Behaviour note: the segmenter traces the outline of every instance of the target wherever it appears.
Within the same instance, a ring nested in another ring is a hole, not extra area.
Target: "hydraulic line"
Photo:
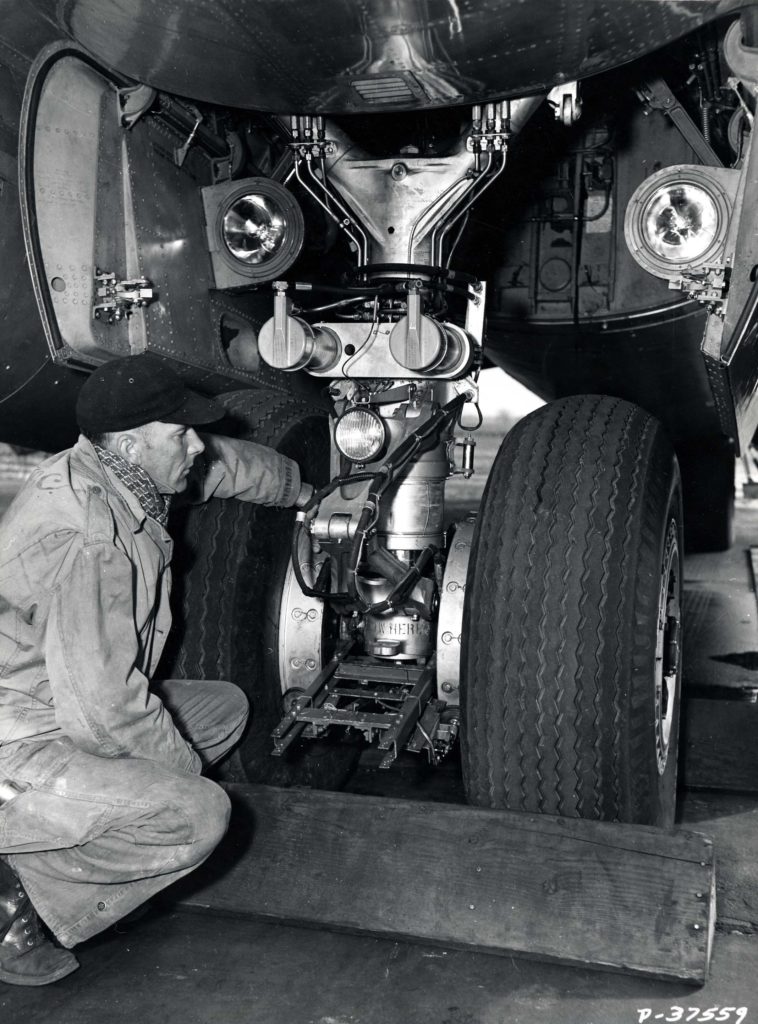
[[[373,614],[381,614],[386,611],[392,610],[405,599],[419,580],[430,559],[436,555],[438,550],[434,545],[428,545],[421,553],[416,561],[393,587],[391,591],[383,601],[365,607],[363,611],[369,611]]]
[[[301,176],[299,171],[300,161],[296,159],[294,166],[294,173],[299,183],[326,212],[345,233],[355,245],[358,261],[361,262],[365,257],[362,256],[363,251],[359,242],[345,224],[308,185]]]
[[[358,594],[356,578],[366,538],[376,522],[382,495],[409,461],[437,443],[441,432],[450,421],[455,420],[468,396],[458,395],[432,415],[426,423],[407,436],[377,471],[365,472],[336,478],[314,493],[304,507],[298,512],[292,540],[292,566],[300,588],[306,596],[324,599],[336,604],[348,605],[364,612],[371,612],[387,601],[389,597],[375,606],[370,605]],[[372,481],[361,513],[351,547],[347,592],[330,593],[310,586],[304,578],[300,564],[299,549],[301,535],[309,515],[326,496],[342,485],[366,481]],[[407,588],[416,582],[416,574],[410,570],[393,588],[393,593],[404,594]],[[426,562],[435,551],[426,548],[422,555]]]
[[[481,187],[475,189],[462,209],[456,210],[453,217],[447,220],[436,241],[438,252],[433,252],[433,257],[438,259],[438,262],[442,262],[442,250],[445,238],[449,232],[462,216],[467,213],[484,192],[491,186],[504,170],[506,165],[506,156],[504,151],[499,166],[491,175],[490,173],[491,159],[480,181]]]
[[[397,272],[401,274],[424,275],[429,275],[446,279],[464,281],[471,284],[478,284],[478,278],[474,275],[458,270],[452,270],[446,267],[425,264],[405,263],[391,263],[379,264],[373,263],[360,266],[356,269],[359,275],[367,275],[371,272]]]
[[[314,184],[319,187],[327,198],[327,201],[331,201],[342,214],[345,219],[339,225],[352,237],[346,226],[345,221],[349,222],[351,226],[362,237],[362,245],[358,243],[358,262],[365,262],[368,258],[368,238],[358,220],[347,208],[340,198],[329,187],[327,183],[328,179],[321,180],[316,176],[311,158],[306,156],[305,160],[308,173]],[[333,214],[329,207],[325,206],[328,211]],[[309,190],[314,197],[315,193]],[[303,185],[302,179],[298,178]]]
[[[437,210],[454,190],[458,189],[472,180],[471,172],[468,172],[455,181],[440,193],[432,203],[418,214],[411,227],[408,240],[408,262],[412,261],[415,248],[414,240],[420,225],[425,219],[433,222],[433,216]],[[483,173],[488,174],[489,164]],[[432,232],[432,242],[434,238],[434,232]],[[434,256],[434,251],[432,247],[432,256]]]

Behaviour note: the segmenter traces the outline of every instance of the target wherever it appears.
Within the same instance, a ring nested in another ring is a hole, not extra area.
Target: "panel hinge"
[[[115,273],[103,272],[98,269],[95,274],[95,300],[93,308],[93,318],[112,324],[130,316],[136,308],[142,308],[155,299],[154,290],[150,281],[145,277],[125,280],[117,280]]]
[[[715,313],[723,318],[725,314],[730,272],[731,268],[728,260],[704,265],[696,270],[686,271],[679,277],[669,281],[669,288],[683,290],[693,299],[708,307],[709,312]]]

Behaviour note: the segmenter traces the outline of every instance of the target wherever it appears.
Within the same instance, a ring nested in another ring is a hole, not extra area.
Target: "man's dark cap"
[[[203,396],[186,387],[176,372],[151,352],[111,360],[93,371],[81,389],[76,403],[76,414],[79,427],[85,433],[94,435],[139,427],[153,421],[159,421],[191,425],[199,425],[216,421],[224,415],[224,408],[216,401]]]

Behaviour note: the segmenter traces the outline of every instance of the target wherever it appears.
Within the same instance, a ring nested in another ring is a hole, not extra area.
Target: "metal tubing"
[[[505,151],[503,151],[500,165],[492,175],[487,177],[482,186],[474,195],[470,197],[463,209],[459,210],[455,217],[447,222],[441,233],[439,241],[440,246],[438,263],[441,263],[441,255],[445,237],[451,229],[458,221],[493,183],[505,169],[506,159]],[[487,170],[486,175],[490,174]],[[492,158],[491,154],[488,155]]]
[[[408,248],[408,262],[413,263],[413,253],[414,249],[413,240],[420,223],[425,217],[429,217],[431,212],[435,210],[449,194],[454,189],[470,180],[465,176],[458,179],[454,182],[438,196],[436,200],[422,211],[415,220],[409,235]],[[436,227],[431,234],[431,253],[432,261],[434,264],[434,252]]]
[[[455,218],[451,223],[456,223],[459,218],[456,212],[460,203],[470,194],[470,190],[465,190],[453,205],[447,215],[444,226],[438,223],[432,230],[430,244],[432,265],[442,266],[441,260],[442,244],[438,240],[439,233],[446,234],[451,217]],[[475,189],[477,185],[489,175],[492,161],[492,156],[488,152],[488,161],[486,167],[473,180],[471,188]],[[480,154],[476,152],[475,166],[478,167]],[[458,185],[462,179],[453,184]],[[439,198],[444,198],[445,193]]]
[[[462,194],[449,212],[444,224],[436,225],[432,233],[432,259],[435,265],[442,266],[442,254],[444,243],[444,238],[452,227],[469,208],[484,188],[477,188],[490,177],[493,159],[492,153],[488,152],[486,165],[477,178],[473,182],[472,189]],[[460,209],[460,203],[467,197],[469,201]],[[479,162],[480,153],[477,153],[477,165]]]
[[[368,239],[358,220],[347,208],[342,202],[337,194],[327,185],[326,180],[322,181],[315,175],[311,161],[306,158],[306,164],[310,175],[313,180],[351,223],[355,229],[359,232],[363,240],[363,247],[359,247],[359,254],[361,263],[366,263],[368,256]]]
[[[352,241],[356,248],[358,259],[358,266],[363,263],[360,243],[351,232],[342,222],[339,218],[304,181],[299,172],[300,160],[296,158],[294,166],[294,172],[297,179],[301,185],[338,225]]]

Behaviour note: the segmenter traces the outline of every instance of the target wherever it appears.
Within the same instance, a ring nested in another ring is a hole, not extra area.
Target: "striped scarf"
[[[139,466],[130,464],[119,455],[95,444],[95,451],[101,463],[111,469],[115,475],[131,492],[137,499],[146,515],[165,527],[167,523],[170,504],[170,499],[160,493],[154,482],[144,469]]]

